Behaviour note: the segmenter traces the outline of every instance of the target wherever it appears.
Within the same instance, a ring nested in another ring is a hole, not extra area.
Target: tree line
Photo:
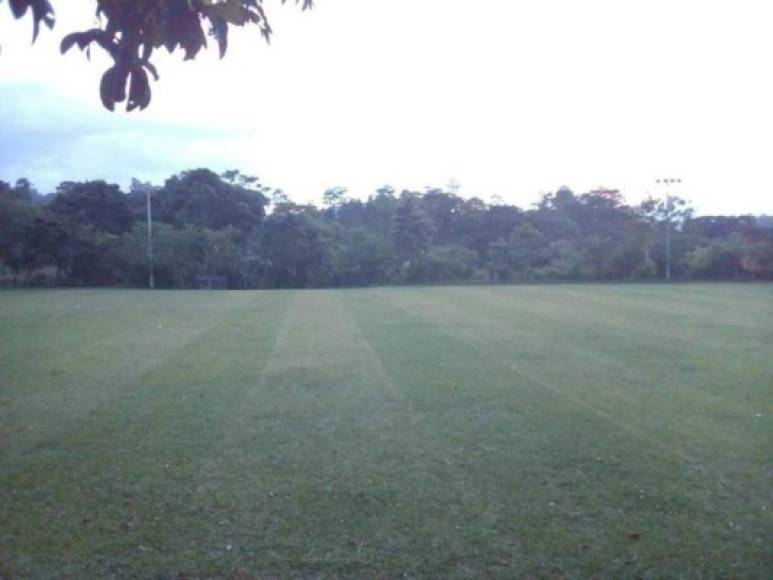
[[[323,193],[321,205],[296,204],[281,191],[267,187],[259,179],[233,171],[218,174],[205,168],[174,174],[160,187],[134,180],[128,192],[104,181],[62,182],[52,194],[42,196],[26,178],[12,184],[0,181],[0,277],[5,285],[147,286],[151,269],[157,288],[194,288],[214,279],[229,288],[307,288],[421,283],[577,281],[615,281],[672,279],[729,280],[773,280],[773,219],[763,216],[694,216],[688,204],[679,198],[650,199],[630,206],[618,191],[601,189],[578,195],[567,187],[545,195],[530,209],[458,195],[442,188],[398,192],[386,185],[364,200],[349,197],[345,188],[332,188]],[[152,216],[152,249],[148,237],[148,199]]]

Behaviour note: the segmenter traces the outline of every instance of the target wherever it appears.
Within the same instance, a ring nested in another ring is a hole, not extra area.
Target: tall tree
[[[420,202],[420,195],[414,192],[404,191],[401,195],[400,202],[396,209],[393,226],[392,237],[399,257],[411,267],[415,266],[421,259],[429,247],[433,231],[432,223],[422,208]]]
[[[434,235],[436,243],[445,244],[453,243],[458,222],[464,203],[463,199],[452,193],[445,192],[441,189],[430,189],[421,197],[421,206],[434,226]]]
[[[104,181],[89,181],[87,182],[64,182],[59,185],[56,196],[48,208],[50,212],[69,223],[76,225],[88,225],[98,231],[119,234],[129,230],[133,220],[130,212],[127,198],[120,189],[118,185],[109,184]]]
[[[259,248],[259,261],[255,265],[260,271],[257,275],[261,284],[269,287],[290,288],[301,288],[319,285],[325,277],[323,272],[325,253],[322,229],[317,221],[305,213],[287,212],[274,212],[265,221],[260,231]]]
[[[39,212],[30,204],[31,198],[25,185],[26,181],[19,180],[15,188],[0,180],[0,264],[5,264],[17,272],[23,268],[28,247],[29,237],[36,218]]]
[[[249,187],[236,178],[236,183],[227,181],[217,174],[207,169],[198,169],[184,172],[169,179],[158,193],[158,220],[181,227],[187,224],[217,230],[231,226],[237,229],[246,237],[259,225],[265,214],[265,210],[268,200],[264,194],[265,189],[258,180],[252,181]],[[227,179],[234,177],[230,174]]]
[[[693,211],[686,200],[676,196],[668,195],[661,199],[650,198],[642,202],[640,209],[643,214],[657,229],[662,230],[665,243],[665,280],[670,282],[672,275],[672,249],[674,233],[679,231],[683,223],[692,216]]]
[[[337,186],[327,189],[323,194],[323,205],[327,208],[335,210],[341,206],[346,201],[346,197],[349,191],[344,187]]]

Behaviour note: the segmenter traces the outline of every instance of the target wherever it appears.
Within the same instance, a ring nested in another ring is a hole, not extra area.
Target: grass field
[[[459,287],[280,292],[11,291],[0,293],[0,578],[381,577],[772,577],[773,561],[773,285]]]

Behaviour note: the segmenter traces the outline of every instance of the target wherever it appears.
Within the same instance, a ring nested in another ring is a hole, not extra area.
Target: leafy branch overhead
[[[165,48],[171,53],[180,48],[184,53],[186,60],[194,59],[202,48],[206,48],[208,36],[216,41],[222,59],[227,50],[229,27],[255,25],[266,40],[270,41],[272,30],[261,0],[97,0],[97,15],[100,27],[69,34],[61,41],[61,50],[63,54],[75,46],[88,53],[92,45],[97,45],[109,54],[114,64],[103,74],[100,86],[100,96],[104,106],[113,112],[117,103],[126,102],[127,111],[146,109],[151,99],[149,75],[158,80],[158,73],[151,61],[155,49]],[[41,22],[51,29],[55,22],[54,10],[50,0],[9,0],[13,17],[20,18],[30,11],[33,19],[33,41],[37,38]],[[312,7],[313,0],[294,0],[306,10]]]

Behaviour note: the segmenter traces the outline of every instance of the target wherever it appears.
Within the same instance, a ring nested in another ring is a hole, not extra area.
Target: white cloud
[[[162,80],[154,86],[154,100],[148,112],[129,115],[102,113],[96,91],[104,61],[86,62],[80,54],[56,57],[58,40],[64,32],[89,25],[90,8],[67,7],[61,1],[56,33],[42,32],[39,44],[29,49],[30,22],[15,23],[1,5],[0,99],[33,85],[41,94],[34,104],[35,127],[53,131],[62,115],[84,117],[90,141],[98,140],[100,155],[87,157],[82,149],[41,148],[41,154],[61,159],[61,172],[78,175],[101,168],[122,181],[131,175],[162,176],[190,166],[239,167],[303,200],[317,198],[326,187],[341,184],[364,196],[383,183],[419,188],[459,179],[464,195],[497,195],[526,206],[540,193],[567,183],[579,191],[600,185],[619,187],[633,200],[653,191],[655,178],[674,175],[684,177],[683,192],[705,213],[773,212],[773,188],[766,172],[772,156],[773,114],[773,38],[766,29],[773,20],[773,5],[767,0],[650,0],[646,3],[611,0],[512,2],[493,0],[319,0],[311,14],[269,2],[276,36],[267,48],[254,30],[233,35],[227,59],[219,62],[214,50],[192,62],[182,63],[180,55],[158,57]],[[52,162],[38,159],[27,168],[17,162],[12,168],[38,180],[35,167]],[[13,145],[0,135],[0,155]],[[8,105],[0,104],[0,120],[11,113]]]

